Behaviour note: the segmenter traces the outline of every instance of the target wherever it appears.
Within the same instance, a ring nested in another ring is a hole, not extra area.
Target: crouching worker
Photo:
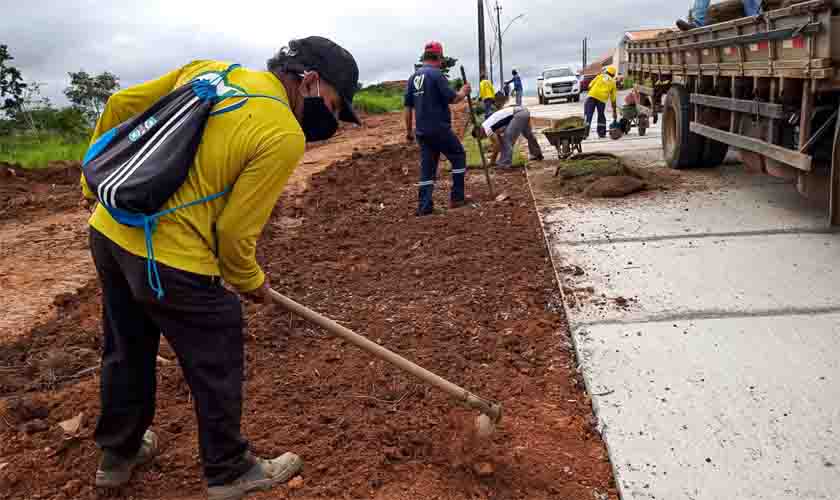
[[[524,135],[528,142],[531,161],[539,161],[544,158],[538,142],[533,133],[530,122],[530,112],[526,107],[518,106],[504,107],[507,97],[497,98],[496,107],[501,108],[483,122],[479,128],[473,130],[473,137],[480,140],[485,137],[490,137],[493,144],[493,150],[491,164],[496,163],[497,168],[510,168],[513,164],[513,152],[520,135]],[[501,154],[501,159],[496,162],[498,155]]]

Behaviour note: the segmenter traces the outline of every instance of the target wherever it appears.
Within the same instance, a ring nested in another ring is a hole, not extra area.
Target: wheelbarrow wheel
[[[640,115],[638,119],[637,127],[639,136],[645,136],[647,128],[649,128],[649,117],[646,115]]]

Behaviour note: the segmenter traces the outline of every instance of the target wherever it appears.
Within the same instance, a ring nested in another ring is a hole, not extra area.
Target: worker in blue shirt
[[[695,0],[691,13],[693,18],[693,22],[689,21],[688,22],[681,19],[675,23],[681,31],[687,31],[699,27],[705,26],[707,13],[710,4],[710,0]],[[751,17],[759,15],[762,11],[762,0],[743,0],[744,16]]]
[[[523,92],[523,87],[520,76],[518,74],[517,70],[513,69],[512,72],[512,79],[504,83],[506,86],[513,82],[514,89],[516,102],[516,106],[522,106]]]
[[[407,140],[412,141],[416,138],[421,150],[421,167],[419,187],[419,202],[416,215],[421,216],[432,214],[434,210],[432,198],[439,159],[442,153],[452,164],[452,188],[450,196],[450,208],[457,208],[467,204],[464,191],[464,179],[466,171],[466,154],[460,141],[452,129],[449,105],[462,101],[470,94],[471,88],[466,81],[458,93],[452,90],[447,79],[440,70],[443,59],[443,48],[439,42],[433,41],[426,44],[422,58],[423,64],[408,81],[404,100],[406,133]],[[416,120],[416,135],[414,126]]]

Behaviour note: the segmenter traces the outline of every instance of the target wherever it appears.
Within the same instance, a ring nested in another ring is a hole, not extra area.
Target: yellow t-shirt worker
[[[215,111],[231,106],[230,111],[209,117],[187,178],[162,209],[175,207],[230,189],[225,196],[178,210],[160,220],[152,241],[165,296],[158,298],[147,282],[145,230],[119,224],[100,203],[90,219],[90,246],[102,289],[104,335],[101,386],[101,411],[94,437],[103,454],[95,477],[97,487],[116,488],[128,482],[135,467],[154,458],[158,450],[157,436],[149,430],[155,412],[156,358],[161,332],[173,347],[195,400],[202,465],[210,499],[237,499],[256,488],[273,486],[292,478],[302,467],[301,458],[289,452],[268,461],[249,454],[247,441],[240,434],[244,350],[240,298],[221,284],[222,280],[247,297],[262,303],[269,299],[269,281],[255,259],[257,241],[288,178],[303,155],[306,141],[326,140],[336,132],[339,120],[360,123],[351,106],[358,83],[359,70],[351,53],[324,37],[310,37],[292,41],[268,62],[267,72],[238,68],[224,75],[230,62],[196,61],[149,82],[122,90],[111,97],[95,129],[94,138],[150,108],[159,99],[196,78],[216,75],[217,94],[238,93],[278,98],[233,97],[216,104]],[[91,200],[94,195],[82,179],[83,192]]]
[[[605,110],[608,99],[612,105],[614,121],[617,121],[617,109],[616,105],[617,97],[617,88],[615,76],[617,72],[615,66],[608,66],[602,73],[595,77],[589,85],[588,96],[584,105],[586,126],[590,129],[593,116],[597,109],[598,115],[597,133],[599,137],[604,138],[607,133],[607,127]]]
[[[482,74],[480,77],[479,92],[479,97],[484,106],[485,118],[486,120],[492,114],[495,100],[495,90],[492,83],[488,80],[486,75]]]

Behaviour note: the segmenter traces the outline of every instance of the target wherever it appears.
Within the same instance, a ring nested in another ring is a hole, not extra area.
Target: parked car
[[[583,75],[583,76],[580,82],[580,90],[583,91],[588,91],[589,85],[593,79],[598,75],[596,74],[590,74],[588,75]]]
[[[559,66],[545,69],[537,79],[537,87],[538,99],[540,104],[548,104],[550,100],[564,98],[571,102],[580,100],[580,96],[581,88],[580,83],[573,70],[567,66]]]

